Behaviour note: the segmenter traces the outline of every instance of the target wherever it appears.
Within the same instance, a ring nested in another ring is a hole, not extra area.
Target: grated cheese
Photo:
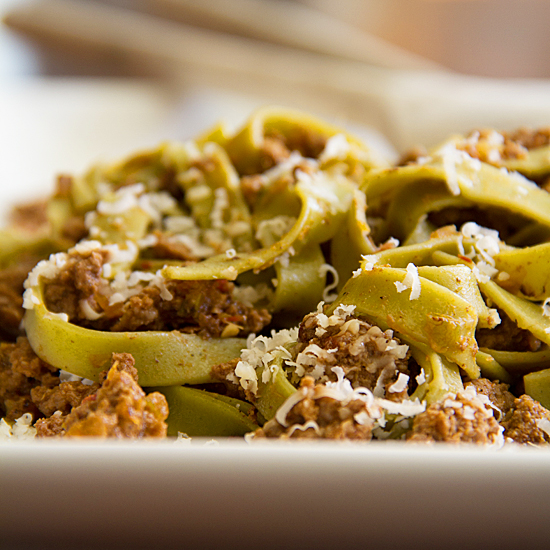
[[[293,151],[288,158],[279,163],[267,170],[260,176],[265,185],[268,185],[279,180],[283,177],[289,175],[298,166],[305,163],[313,168],[317,168],[317,163],[311,159],[305,159],[298,151]]]
[[[27,288],[23,294],[23,302],[22,307],[28,310],[33,309],[35,305],[39,305],[40,301],[38,297],[34,294],[33,288]]]
[[[289,437],[296,431],[306,431],[309,429],[313,429],[319,436],[321,432],[321,431],[317,422],[313,420],[308,420],[305,424],[301,425],[297,424],[292,425],[288,433],[288,437]]]
[[[245,391],[249,391],[253,394],[256,394],[258,387],[258,380],[256,372],[252,365],[248,363],[243,361],[239,361],[235,369],[235,375],[239,380],[241,386]]]
[[[457,149],[455,143],[447,143],[434,154],[434,159],[441,161],[445,175],[445,181],[450,192],[453,196],[457,196],[461,194],[460,183],[470,187],[474,184],[472,180],[462,175],[459,182],[459,177],[456,166],[465,165],[474,172],[478,172],[481,168],[481,161],[468,155],[465,151]]]
[[[25,440],[34,439],[36,435],[36,430],[32,425],[32,414],[28,413],[25,413],[12,424],[7,423],[2,417],[0,420],[0,440]]]
[[[141,183],[122,187],[115,192],[113,196],[114,200],[100,200],[96,206],[96,210],[99,214],[106,215],[115,215],[123,213],[133,208],[138,206],[138,196],[145,192],[145,186]]]
[[[475,409],[472,407],[468,405],[464,405],[463,410],[463,418],[465,419],[474,421],[476,419],[475,414]]]
[[[412,263],[408,263],[406,270],[407,272],[402,282],[396,281],[394,283],[396,287],[398,293],[400,293],[407,289],[411,289],[409,300],[415,300],[419,298],[421,291],[421,286],[420,279],[418,273],[417,267]]]
[[[396,381],[392,385],[387,388],[390,393],[398,393],[402,392],[406,390],[408,386],[409,376],[401,372],[400,372],[398,377]]]
[[[208,185],[204,184],[199,184],[189,188],[186,192],[185,197],[186,201],[191,204],[207,200],[212,196],[212,189]]]
[[[227,190],[223,187],[219,187],[214,190],[214,202],[212,208],[210,212],[210,217],[211,223],[213,228],[220,229],[224,228],[224,213],[230,206],[228,194]]]
[[[423,368],[421,368],[420,374],[415,377],[416,381],[419,386],[425,383],[426,381],[426,377],[425,372]]]
[[[397,281],[393,283],[396,287],[398,293],[400,293],[406,290],[408,287],[404,284],[401,282]]]
[[[426,407],[425,402],[420,402],[417,397],[414,401],[406,399],[400,402],[396,402],[383,399],[379,399],[375,402],[390,414],[398,414],[405,417],[413,417],[425,411]]]
[[[326,263],[321,265],[318,271],[319,278],[324,278],[329,273],[332,275],[333,281],[324,288],[322,297],[324,302],[330,303],[334,301],[338,297],[338,293],[332,293],[338,286],[339,280],[339,276],[337,270],[331,265]]]
[[[342,207],[341,202],[336,194],[332,189],[334,185],[334,175],[330,176],[323,171],[319,171],[309,174],[297,168],[296,172],[297,184],[311,195],[320,201],[327,209],[331,214],[335,214],[339,212]]]
[[[59,370],[59,376],[60,382],[80,382],[85,385],[92,385],[95,383],[92,380],[78,376],[63,370]]]
[[[388,249],[390,249],[395,248],[399,246],[400,242],[397,238],[393,237],[390,237],[382,246],[381,248]]]
[[[333,160],[344,160],[348,155],[351,148],[349,143],[343,134],[337,134],[330,137],[327,141],[324,149],[319,156],[318,160],[321,164]]]
[[[456,164],[460,162],[460,158],[458,150],[451,144],[447,144],[440,152],[441,158],[443,162],[443,169],[446,176],[445,180],[451,194],[455,196],[460,195],[460,186],[459,186],[456,168]]]
[[[92,307],[87,299],[85,300],[80,300],[79,304],[80,310],[86,319],[92,320],[96,320],[102,317],[103,313],[96,312]]]
[[[69,322],[69,318],[68,314],[64,313],[55,313],[48,311],[46,313],[46,317],[50,319],[58,319],[64,322]]]
[[[467,256],[474,261],[475,265],[473,269],[476,279],[480,282],[487,282],[500,272],[495,267],[495,261],[493,256],[500,251],[500,240],[498,231],[483,227],[474,222],[467,222],[461,228],[461,234],[465,238],[473,241],[473,249]],[[504,275],[501,280],[506,280],[506,275]]]
[[[285,401],[277,411],[275,417],[278,423],[284,427],[288,427],[289,423],[288,422],[287,417],[292,408],[306,397],[307,393],[307,388],[299,388],[295,393],[288,397]]]
[[[245,306],[252,307],[259,302],[263,300],[270,301],[272,300],[274,293],[272,289],[265,283],[261,283],[255,286],[244,285],[235,286],[233,293],[233,298],[237,301],[243,303]]]
[[[240,362],[244,373],[246,374],[249,368],[253,370],[262,369],[262,381],[267,383],[278,370],[276,363],[277,359],[285,359],[290,358],[285,346],[291,343],[296,343],[298,336],[298,327],[291,329],[283,329],[279,331],[272,331],[271,337],[263,336],[256,336],[252,334],[247,337],[247,348],[242,350]],[[242,377],[235,370],[235,375],[238,380]],[[257,389],[257,385],[256,388],[250,390],[254,395]]]
[[[216,252],[211,246],[208,246],[200,242],[195,238],[190,235],[182,234],[178,234],[168,238],[168,242],[172,241],[180,243],[184,245],[189,249],[190,253],[198,258],[203,259],[213,256]]]

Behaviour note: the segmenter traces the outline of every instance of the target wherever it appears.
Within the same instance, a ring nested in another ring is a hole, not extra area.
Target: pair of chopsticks
[[[136,4],[137,10],[86,0],[34,0],[18,5],[5,15],[4,22],[13,29],[39,42],[44,46],[77,53],[84,51],[100,56],[115,58],[126,65],[147,68],[173,75],[190,71],[193,78],[208,75],[219,83],[221,79],[273,83],[336,91],[344,81],[354,81],[354,76],[363,66],[405,69],[436,69],[435,64],[334,19],[326,14],[298,3],[269,0],[210,0],[200,3],[193,0],[139,0]]]

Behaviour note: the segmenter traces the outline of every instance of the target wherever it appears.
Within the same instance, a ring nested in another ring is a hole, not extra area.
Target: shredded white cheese
[[[348,156],[350,149],[350,145],[346,138],[343,134],[336,134],[328,139],[323,150],[317,159],[321,164],[333,160],[344,160]]]
[[[417,268],[414,263],[409,263],[406,268],[407,272],[402,282],[396,281],[394,283],[396,287],[398,293],[400,293],[407,289],[411,289],[409,300],[415,300],[419,298],[421,291],[421,284]]]
[[[324,302],[329,303],[333,302],[337,298],[338,294],[333,292],[338,286],[339,280],[339,276],[337,270],[331,265],[326,263],[321,265],[319,269],[318,274],[320,278],[324,278],[329,272],[332,276],[332,283],[330,283],[324,288],[322,297]]]
[[[219,229],[223,229],[224,225],[224,213],[230,206],[230,204],[227,190],[223,187],[219,187],[214,190],[214,202],[210,213],[210,217],[211,223],[213,228]]]
[[[409,376],[401,372],[400,371],[398,378],[393,384],[388,387],[388,391],[391,393],[398,393],[402,392],[406,390],[408,386]]]
[[[416,381],[419,386],[425,383],[426,381],[426,377],[425,372],[423,368],[421,368],[420,374],[415,377]]]
[[[461,233],[465,239],[472,240],[473,250],[466,256],[473,260],[475,264],[473,271],[476,277],[479,282],[487,282],[492,278],[499,273],[495,266],[494,256],[500,251],[500,241],[498,231],[483,227],[474,222],[467,222],[461,228]]]
[[[25,413],[12,424],[7,423],[4,418],[0,418],[0,440],[25,440],[34,439],[36,435],[36,430],[32,425],[32,414],[28,413]]]
[[[250,393],[256,394],[258,387],[258,380],[256,372],[253,366],[248,363],[243,361],[239,361],[235,369],[235,374],[239,381],[241,386],[246,390],[252,392]]]
[[[269,382],[278,371],[277,360],[291,359],[288,351],[284,346],[291,343],[296,343],[298,336],[298,327],[291,329],[283,329],[279,331],[272,331],[272,337],[249,335],[247,339],[247,348],[241,351],[241,359],[239,362],[240,367],[239,371],[235,370],[235,375],[243,387],[246,385],[248,390],[255,394],[257,390],[257,385],[251,384],[249,380],[257,380],[256,369],[261,370],[262,380],[265,383]],[[250,373],[254,371],[254,376]],[[242,379],[244,378],[244,385]]]

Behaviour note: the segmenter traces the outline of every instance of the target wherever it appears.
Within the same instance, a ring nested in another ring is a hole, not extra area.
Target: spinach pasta
[[[12,224],[0,234],[0,387],[1,433],[6,437],[244,437],[251,442],[265,437],[466,442],[497,445],[507,442],[550,443],[550,205],[550,134],[547,130],[506,132],[483,130],[452,138],[429,151],[408,155],[395,165],[353,135],[302,113],[278,108],[260,109],[234,134],[219,126],[191,141],[166,143],[111,165],[97,165],[81,176],[59,176],[53,196],[43,203],[18,208]]]

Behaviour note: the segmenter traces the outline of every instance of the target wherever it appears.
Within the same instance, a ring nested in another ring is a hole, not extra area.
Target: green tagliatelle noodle
[[[231,137],[220,127],[188,143],[168,143],[113,165],[97,166],[58,190],[48,205],[47,211],[53,236],[61,236],[72,219],[83,219],[89,236],[108,248],[114,245],[127,254],[122,261],[112,259],[107,279],[112,283],[118,275],[157,269],[165,280],[204,280],[225,279],[237,282],[237,286],[268,287],[262,302],[282,324],[291,324],[316,307],[330,278],[350,270],[337,260],[338,271],[328,266],[321,246],[350,231],[356,244],[355,262],[373,247],[364,248],[366,223],[363,197],[357,186],[365,172],[385,164],[356,138],[304,114],[278,109],[264,109],[255,114],[241,130]],[[235,410],[235,403],[214,401],[204,392],[187,393],[179,386],[212,383],[211,367],[237,357],[246,344],[244,338],[226,337],[206,339],[179,331],[108,332],[70,324],[65,315],[48,311],[43,294],[48,278],[39,277],[27,290],[34,306],[26,311],[25,328],[34,351],[49,364],[75,375],[97,381],[113,352],[130,352],[135,359],[140,384],[145,387],[164,387],[171,409],[169,424],[183,426],[177,408],[214,404],[209,414],[229,419]],[[150,235],[167,239],[180,238],[174,222],[184,223],[191,228],[179,240],[189,248],[189,260],[151,256],[149,247],[140,243]],[[259,180],[253,196],[246,196],[242,182],[246,177]],[[272,417],[277,399],[267,397],[259,408]],[[228,421],[237,433],[251,424]],[[342,146],[333,155],[329,149],[330,139]],[[70,248],[70,242],[54,247],[52,251]],[[271,151],[276,144],[289,152]],[[27,248],[43,246],[41,240],[35,245],[26,243]],[[161,198],[166,204],[157,206]]]
[[[527,330],[543,344],[541,351],[514,351],[484,348],[476,353],[476,361],[484,376],[510,383],[525,373],[548,367],[546,360],[550,326],[543,304],[548,297],[548,230],[550,223],[550,195],[527,177],[540,181],[541,176],[548,173],[548,146],[528,151],[524,159],[504,159],[496,166],[467,155],[460,147],[461,139],[455,138],[430,152],[418,162],[388,170],[373,171],[365,177],[362,186],[374,215],[383,219],[379,233],[381,239],[394,235],[406,245],[365,256],[370,265],[387,265],[402,269],[410,263],[417,265],[420,279],[427,278],[450,289],[465,299],[476,308],[478,316],[477,328],[496,329],[494,307],[509,317],[521,329]],[[436,232],[438,216],[447,211],[453,214],[448,218],[464,221],[474,214],[476,223],[484,226],[491,219],[500,220],[501,226],[510,225],[505,231],[508,244],[494,235],[471,235],[469,229],[461,232],[450,230]],[[460,281],[444,270],[461,264],[471,269],[476,276]],[[483,249],[491,238],[493,250]],[[523,240],[532,246],[517,247]]]
[[[286,343],[264,353],[256,363],[245,364],[256,343],[229,317],[220,335],[206,338],[193,332],[185,319],[177,329],[121,331],[93,328],[93,323],[138,293],[133,289],[158,284],[164,301],[170,299],[165,283],[226,280],[235,283],[232,299],[269,312],[273,321],[263,331],[276,340],[277,330],[295,326],[324,300],[323,315],[330,316],[343,308],[357,318],[390,332],[409,349],[407,359],[421,370],[407,397],[429,405],[464,389],[463,382],[485,377],[515,385],[524,376],[527,391],[550,401],[550,311],[550,197],[542,182],[550,173],[548,145],[526,150],[522,158],[508,158],[501,143],[496,155],[490,138],[454,137],[408,164],[393,166],[354,136],[305,114],[275,107],[260,110],[232,135],[222,124],[186,143],[169,142],[111,165],[97,165],[80,177],[59,180],[58,189],[47,205],[48,227],[31,235],[8,230],[0,234],[2,267],[10,265],[25,252],[44,259],[50,253],[67,251],[54,257],[27,280],[25,330],[35,354],[54,367],[97,382],[113,353],[128,352],[134,357],[141,387],[162,392],[169,403],[168,435],[242,435],[273,419],[289,399],[295,399],[300,376],[296,368],[298,330]],[[79,305],[88,316],[82,327],[65,313],[48,309],[47,286],[87,241],[105,256],[99,277],[103,289],[96,301]],[[505,322],[528,334],[537,349],[516,349],[500,335]],[[242,399],[221,395],[212,384],[222,381],[212,367],[234,364],[223,384],[236,383]],[[394,413],[389,424],[401,422]],[[390,436],[403,434],[399,426]]]

